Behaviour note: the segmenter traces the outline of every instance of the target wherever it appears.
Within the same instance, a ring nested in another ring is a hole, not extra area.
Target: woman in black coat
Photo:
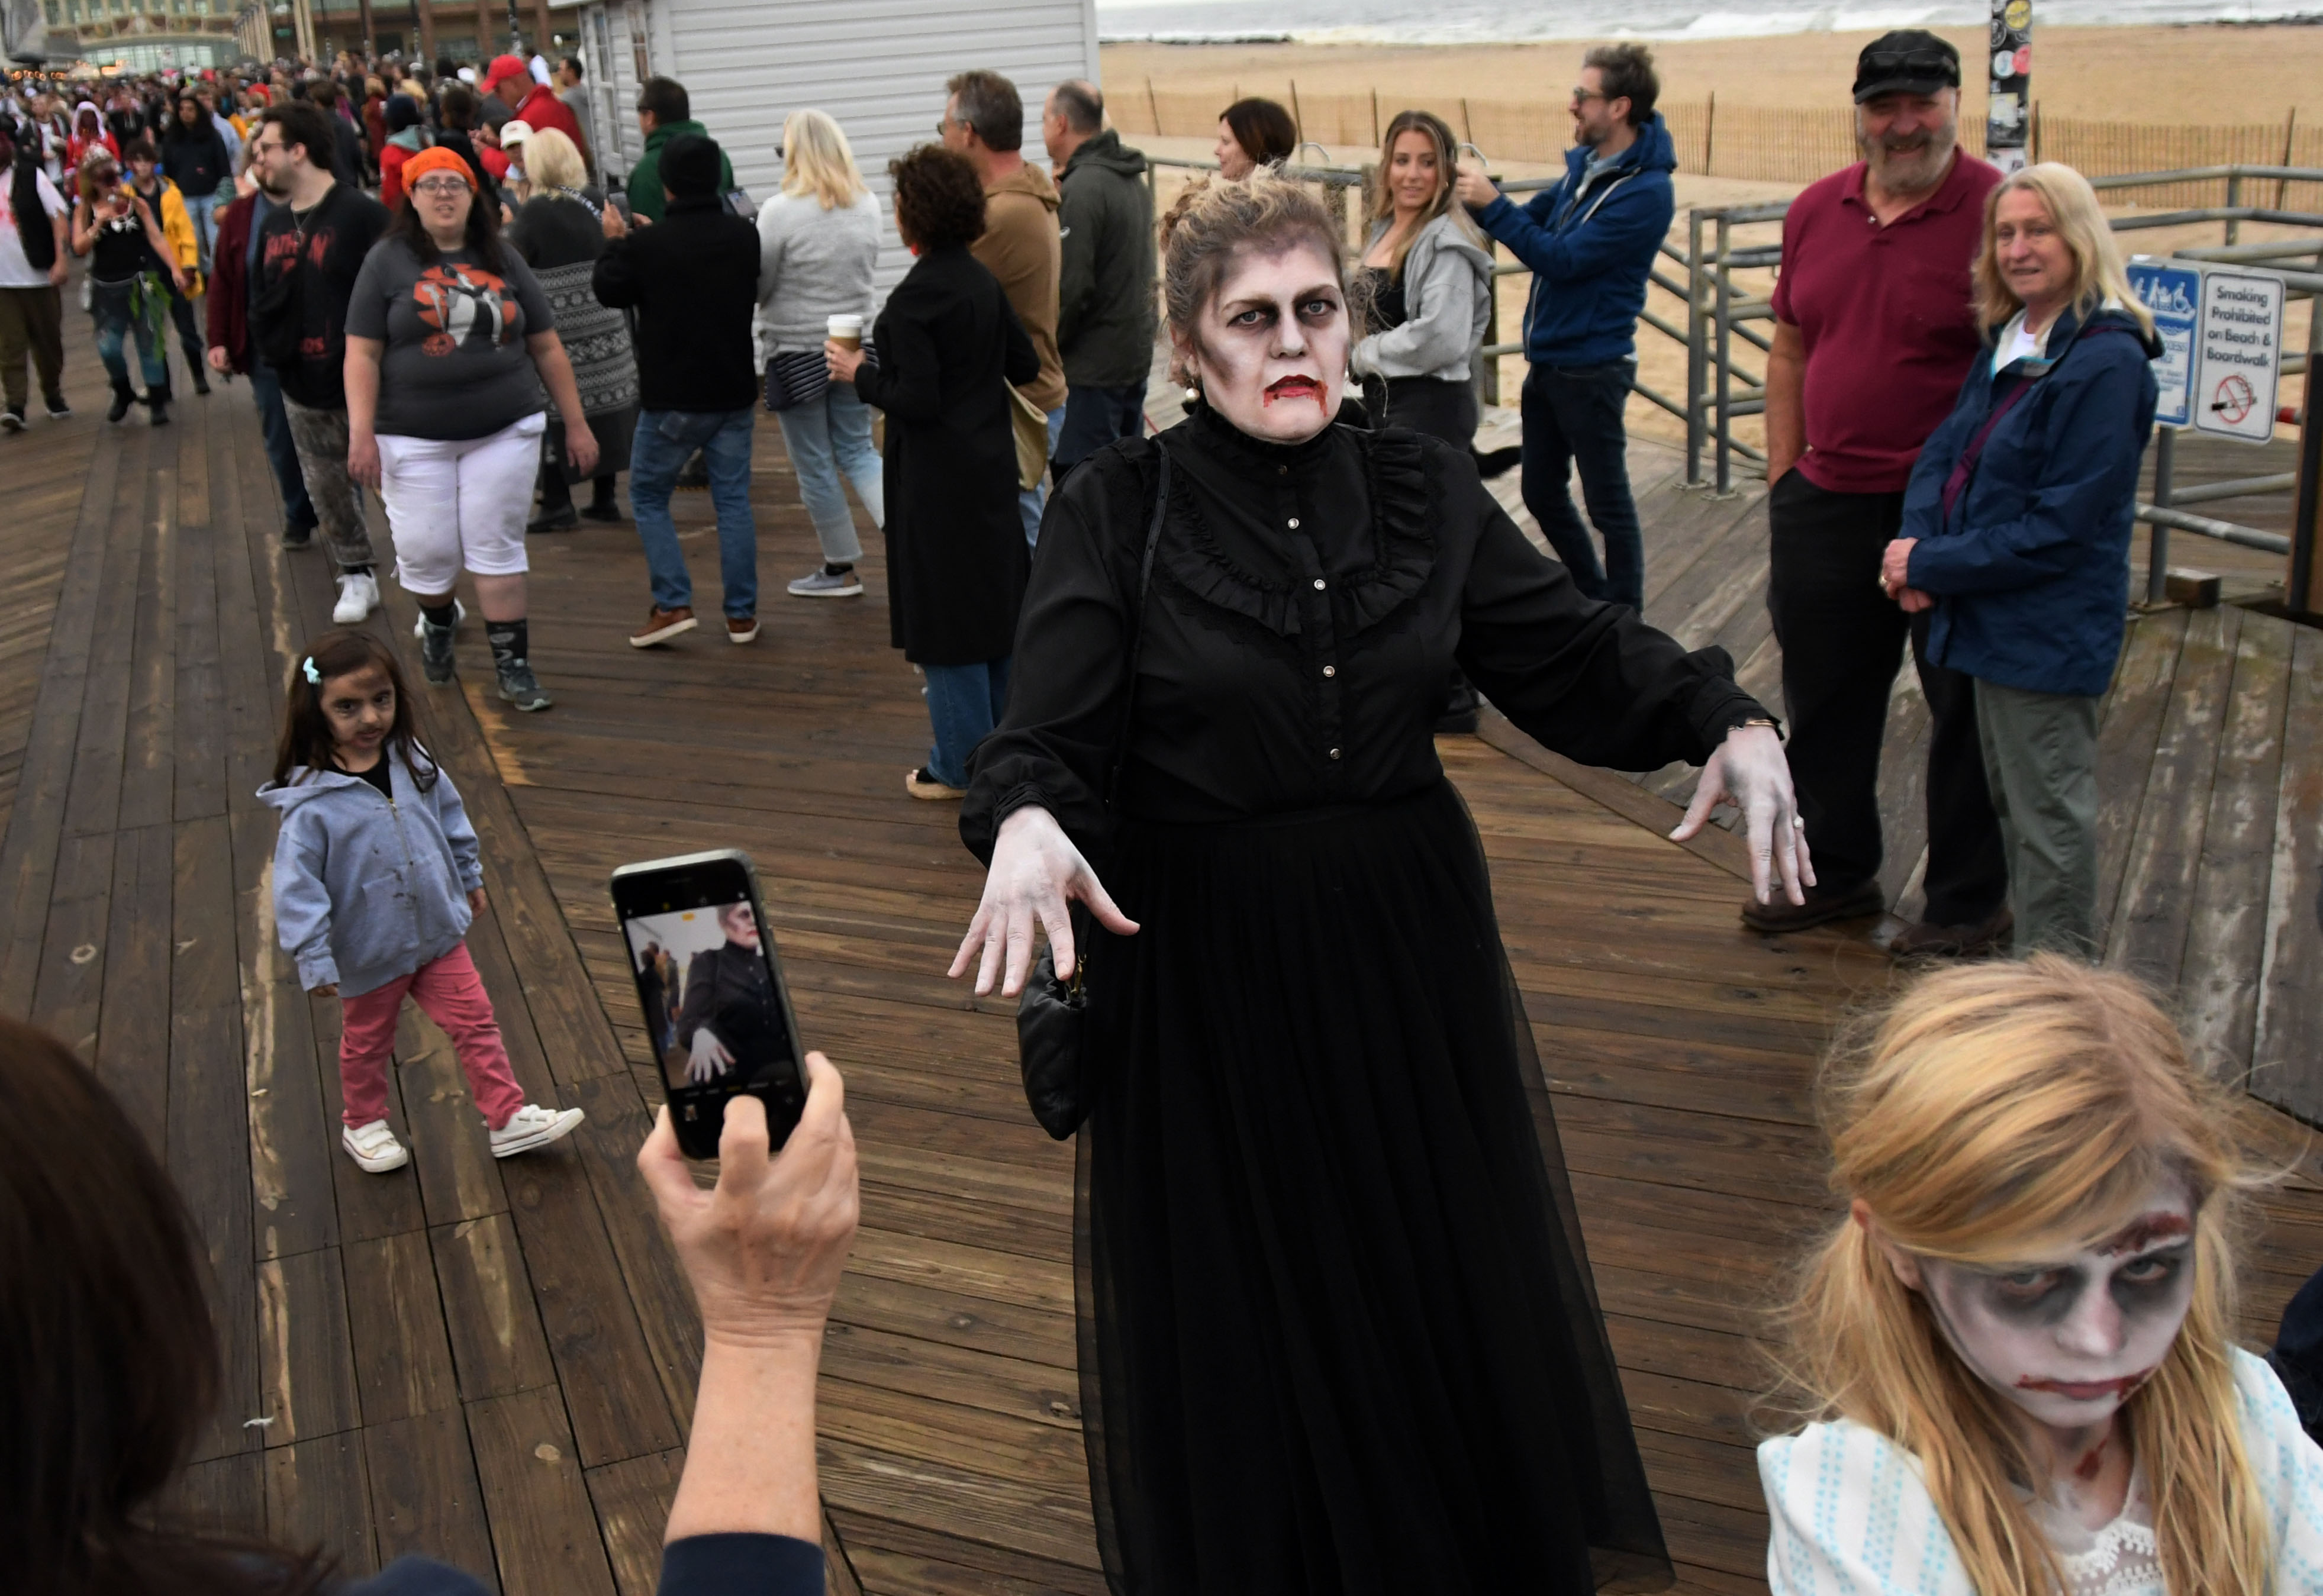
[[[927,764],[906,774],[906,787],[915,798],[957,799],[964,795],[969,755],[998,721],[1006,703],[1009,659],[1031,561],[1017,509],[1018,485],[1008,383],[1030,383],[1038,375],[1038,357],[995,277],[968,252],[985,228],[984,190],[964,156],[925,145],[891,162],[897,230],[920,259],[891,295],[872,332],[877,362],[836,342],[825,345],[833,381],[853,381],[859,399],[886,414],[884,488],[892,642],[924,674],[934,742]]]

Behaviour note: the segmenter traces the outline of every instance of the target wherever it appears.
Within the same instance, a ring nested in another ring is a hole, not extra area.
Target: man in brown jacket
[[[1047,415],[1049,449],[1053,454],[1064,417],[1068,390],[1056,342],[1060,262],[1058,193],[1047,176],[1022,160],[1023,106],[1012,81],[989,70],[971,70],[950,78],[941,131],[944,145],[966,156],[978,171],[987,196],[987,230],[970,247],[973,256],[997,278],[1040,358],[1040,376],[1022,392]],[[1019,495],[1028,545],[1036,544],[1045,488],[1037,486]]]

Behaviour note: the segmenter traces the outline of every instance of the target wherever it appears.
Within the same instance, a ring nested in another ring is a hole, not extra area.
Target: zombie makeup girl
[[[2289,1397],[2263,1361],[2235,1346],[2235,1207],[2250,1178],[2235,1130],[2242,1102],[2197,1070],[2172,1025],[2135,983],[2046,955],[2025,963],[1947,969],[1911,988],[1861,1045],[1841,1048],[1822,1082],[1822,1114],[1848,1215],[1813,1252],[1787,1315],[1786,1405],[1804,1426],[1761,1444],[1759,1465],[1773,1521],[1768,1577],[1777,1594],[1836,1590],[1962,1596],[2245,1596],[2323,1590],[2323,1454],[2301,1429]]]

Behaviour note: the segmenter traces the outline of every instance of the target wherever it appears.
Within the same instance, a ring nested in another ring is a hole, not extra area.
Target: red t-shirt
[[[1798,464],[1809,481],[1829,491],[1869,493],[1904,491],[1922,445],[1948,415],[1983,340],[1972,313],[1972,268],[1981,244],[1985,199],[2001,176],[1991,165],[1961,153],[1934,194],[1888,225],[1879,225],[1864,198],[1865,166],[1859,162],[1813,184],[1792,204],[1784,224],[1783,266],[1771,300],[1776,317],[1800,328],[1804,350],[1804,412],[1807,450]]]
[[[574,141],[576,150],[585,151],[586,146],[576,118],[547,85],[537,85],[514,114],[514,118],[524,121],[534,132],[554,127]]]

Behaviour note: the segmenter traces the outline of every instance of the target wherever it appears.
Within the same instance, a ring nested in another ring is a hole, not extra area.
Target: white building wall
[[[1094,0],[641,0],[649,18],[651,70],[686,86],[693,115],[726,150],[740,185],[760,202],[779,189],[781,124],[794,108],[819,107],[839,121],[890,218],[877,279],[882,296],[911,264],[893,230],[886,162],[915,144],[934,141],[950,77],[978,67],[998,71],[1014,80],[1026,105],[1026,157],[1045,165],[1039,135],[1039,108],[1054,83],[1077,77],[1097,81],[1098,66]],[[618,104],[634,105],[634,86]],[[623,6],[609,5],[618,23]]]

